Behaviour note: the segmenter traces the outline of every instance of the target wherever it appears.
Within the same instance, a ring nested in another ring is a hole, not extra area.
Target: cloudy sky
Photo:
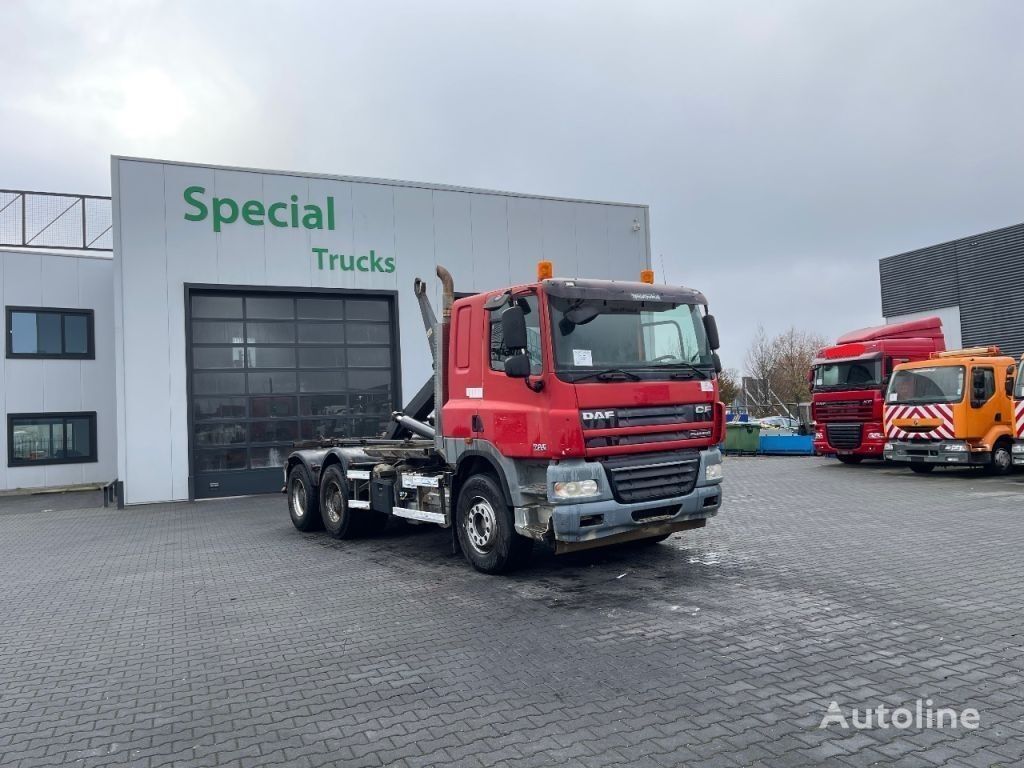
[[[427,181],[537,193],[650,204],[653,258],[658,275],[705,290],[720,321],[726,365],[741,366],[747,343],[760,322],[771,333],[792,325],[830,335],[881,320],[876,260],[883,256],[1024,220],[1024,3],[1013,0],[896,0],[704,2],[326,2],[51,2],[7,0],[1,4],[0,187],[109,194],[109,154]]]

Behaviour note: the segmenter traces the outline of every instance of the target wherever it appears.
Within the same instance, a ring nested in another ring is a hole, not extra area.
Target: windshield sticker
[[[708,392],[712,392],[714,389],[713,383],[710,381],[700,381],[700,387],[701,391]]]
[[[893,393],[889,393],[888,398],[890,402],[894,402],[898,401],[898,393],[894,392]]]
[[[583,366],[593,366],[592,355],[592,351],[588,349],[573,349],[573,362],[574,366],[582,367]]]

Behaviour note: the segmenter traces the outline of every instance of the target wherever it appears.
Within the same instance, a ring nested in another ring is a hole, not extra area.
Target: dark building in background
[[[942,318],[948,346],[954,348],[996,344],[1007,354],[1019,357],[1024,351],[1024,223],[919,249],[880,259],[880,274],[882,311],[887,322],[895,322],[936,314]]]

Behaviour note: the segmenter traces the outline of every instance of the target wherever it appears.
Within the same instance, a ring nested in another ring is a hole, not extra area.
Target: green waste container
[[[724,445],[725,451],[729,453],[757,453],[759,448],[760,424],[750,423],[728,422],[726,426],[726,437]]]

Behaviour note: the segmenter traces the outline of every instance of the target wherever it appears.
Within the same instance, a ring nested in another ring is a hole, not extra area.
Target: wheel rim
[[[342,509],[344,504],[344,499],[340,487],[337,483],[332,481],[328,484],[327,489],[325,509],[330,522],[335,525],[340,522]]]
[[[1006,470],[1011,464],[1012,459],[1011,458],[1010,453],[1003,448],[999,448],[995,452],[993,459],[996,466],[999,470]]]
[[[497,536],[497,519],[493,508],[487,500],[481,497],[474,497],[464,520],[464,529],[468,541],[473,550],[480,554],[486,554],[492,550],[495,544]]]
[[[300,519],[304,517],[306,512],[306,490],[303,481],[298,478],[293,478],[291,495],[293,508],[295,516]]]

